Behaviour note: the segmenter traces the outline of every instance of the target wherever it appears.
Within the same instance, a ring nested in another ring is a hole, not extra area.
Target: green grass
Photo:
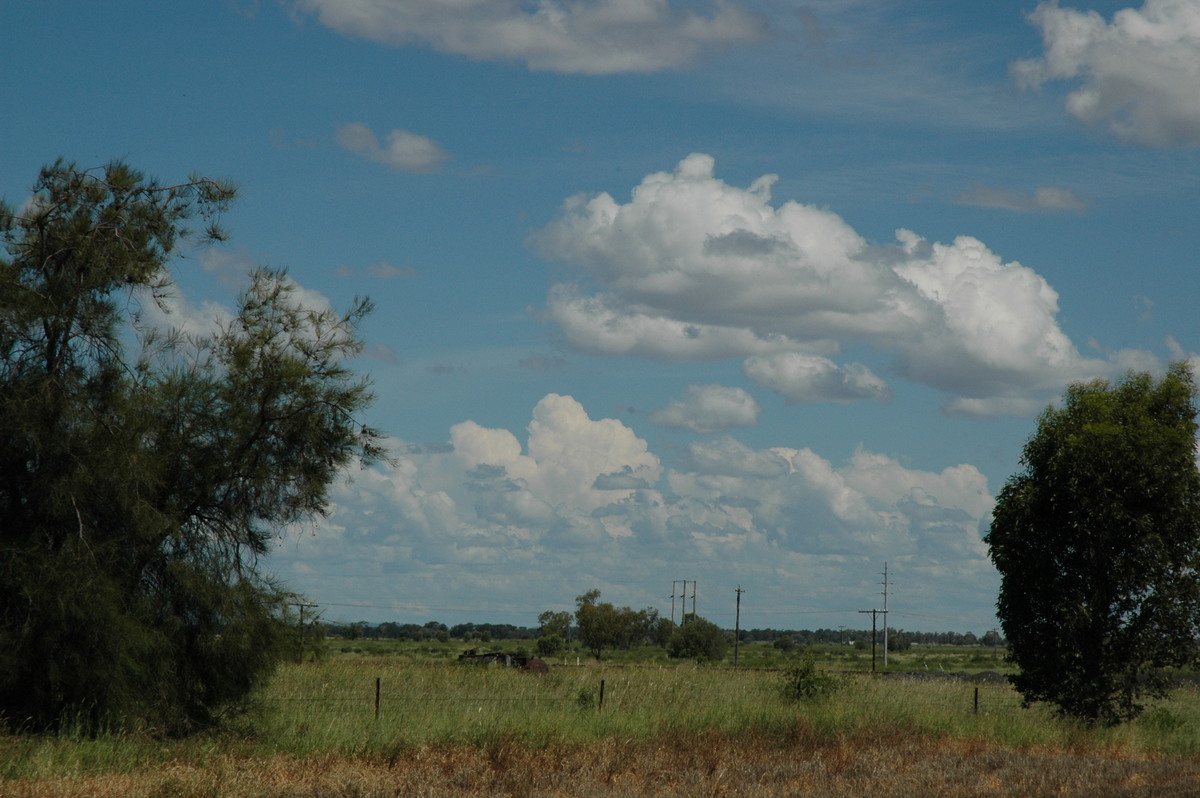
[[[1090,729],[1054,717],[1047,707],[1022,708],[1019,697],[1007,684],[876,676],[860,672],[834,671],[841,688],[823,700],[796,702],[785,699],[782,673],[758,668],[701,667],[689,664],[592,663],[555,665],[548,677],[492,666],[465,665],[451,660],[419,660],[396,654],[339,656],[321,662],[287,666],[261,695],[260,740],[272,749],[302,756],[328,750],[350,756],[430,742],[478,744],[504,738],[530,745],[573,744],[609,737],[648,740],[671,734],[794,734],[798,725],[828,734],[851,734],[873,730],[973,738],[1011,747],[1068,746],[1085,740],[1105,748],[1200,755],[1200,698],[1189,688],[1152,707],[1140,721],[1112,730]],[[380,682],[380,714],[375,718],[375,679]]]
[[[520,645],[402,644],[391,641],[359,641],[345,654],[334,648],[322,660],[285,665],[256,696],[256,710],[223,730],[184,740],[161,740],[133,733],[88,739],[67,734],[48,737],[0,737],[0,785],[52,779],[81,779],[91,774],[146,774],[179,767],[235,773],[237,761],[390,762],[427,747],[454,749],[586,750],[596,746],[657,746],[667,741],[715,738],[750,747],[812,745],[861,745],[863,741],[924,740],[1028,753],[1060,752],[1106,758],[1200,757],[1200,693],[1180,688],[1170,699],[1153,704],[1139,720],[1114,729],[1091,728],[1054,717],[1047,707],[1023,708],[1009,685],[869,674],[870,655],[846,646],[807,651],[819,668],[832,675],[838,688],[821,700],[791,701],[785,697],[783,674],[762,665],[797,663],[765,644],[743,646],[742,668],[699,666],[662,659],[650,650],[599,663],[572,654],[554,661],[549,675],[457,662],[458,652],[469,647],[516,650]],[[1004,665],[985,652],[931,646],[889,658],[889,669],[918,672],[999,670]],[[375,710],[376,678],[381,689],[378,717]]]

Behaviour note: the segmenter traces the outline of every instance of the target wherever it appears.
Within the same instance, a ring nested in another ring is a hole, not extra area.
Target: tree
[[[536,647],[539,656],[544,657],[558,656],[566,647],[570,629],[571,615],[565,611],[552,611],[548,610],[539,614],[538,618],[539,628],[539,635]]]
[[[538,614],[539,636],[556,635],[564,641],[569,638],[570,631],[571,615],[565,611],[552,611],[548,610]]]
[[[688,615],[685,622],[675,629],[668,643],[668,655],[673,658],[685,658],[700,661],[717,661],[724,657],[729,643],[726,633],[715,624],[695,615]]]
[[[0,204],[0,721],[26,729],[78,728],[96,730],[136,724],[179,734],[212,723],[246,696],[292,644],[286,604],[297,599],[259,571],[258,561],[282,529],[323,515],[329,485],[354,458],[370,462],[382,455],[377,433],[356,419],[372,397],[366,382],[353,376],[345,362],[363,347],[355,329],[371,304],[357,299],[347,314],[304,308],[284,271],[255,271],[233,318],[206,333],[159,332],[144,323],[143,307],[162,300],[173,286],[168,269],[202,221],[205,242],[224,237],[216,222],[237,193],[231,186],[199,177],[164,187],[119,162],[91,172],[61,161],[44,169],[19,212]]]
[[[1024,449],[1021,472],[1010,478],[1000,493],[986,542],[1002,580],[997,608],[1011,658],[1022,670],[1011,679],[1026,701],[1049,701],[1063,714],[1110,726],[1138,716],[1141,696],[1161,696],[1167,683],[1160,669],[1185,664],[1195,656],[1196,626],[1200,613],[1200,474],[1196,469],[1196,386],[1186,364],[1174,364],[1160,381],[1144,373],[1130,374],[1115,386],[1103,381],[1071,385],[1060,408],[1047,408]]]
[[[633,647],[647,638],[658,619],[657,611],[648,608],[640,611],[635,611],[628,607],[617,608],[610,603],[598,603],[601,594],[599,590],[594,589],[576,598],[577,610],[575,614],[578,640],[598,661],[605,649],[625,649]]]

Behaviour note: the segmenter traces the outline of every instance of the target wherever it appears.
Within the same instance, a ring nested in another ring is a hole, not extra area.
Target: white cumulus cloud
[[[1054,80],[1070,80],[1078,86],[1066,96],[1067,112],[1087,123],[1106,122],[1114,134],[1121,139],[1151,145],[1200,145],[1200,4],[1192,0],[1146,0],[1141,7],[1118,10],[1109,23],[1097,12],[1061,8],[1054,2],[1042,2],[1030,15],[1030,22],[1042,31],[1044,56],[1015,62],[1011,70],[1019,86],[1032,89]]]
[[[704,434],[755,425],[762,410],[756,399],[743,389],[716,384],[690,386],[682,399],[673,400],[666,407],[651,414],[649,420],[662,426],[685,429]]]
[[[532,238],[547,259],[577,264],[589,280],[551,286],[544,318],[558,325],[569,345],[594,353],[667,359],[746,358],[745,375],[794,401],[884,399],[890,395],[886,384],[862,364],[834,362],[845,347],[864,344],[892,356],[898,373],[956,396],[976,400],[974,410],[1025,407],[1012,399],[1050,395],[1069,381],[1111,372],[1111,363],[1082,357],[1057,324],[1058,295],[1040,275],[1020,263],[1004,261],[979,240],[963,235],[949,244],[930,243],[910,231],[898,230],[896,244],[873,247],[833,211],[792,201],[776,206],[770,201],[774,175],[763,176],[743,190],[716,178],[711,156],[694,153],[672,171],[647,175],[624,204],[607,194],[574,196],[564,203],[557,218]]]
[[[418,600],[459,607],[486,594],[489,606],[515,606],[531,613],[551,602],[568,602],[584,588],[657,584],[684,573],[706,585],[753,577],[758,600],[779,605],[792,603],[800,580],[807,600],[839,608],[861,597],[860,582],[868,581],[883,559],[909,574],[909,606],[914,609],[923,579],[937,575],[930,602],[961,596],[976,616],[990,617],[995,578],[980,537],[993,502],[984,476],[971,464],[958,464],[936,471],[912,470],[890,457],[862,449],[839,465],[806,448],[752,448],[727,435],[690,444],[669,469],[631,429],[615,419],[595,419],[572,397],[549,394],[535,406],[525,436],[464,421],[450,429],[450,447],[421,447],[392,442],[395,461],[361,471],[334,489],[330,515],[313,533],[282,543],[272,558],[273,568],[319,602],[323,589],[372,605]],[[653,591],[644,598],[621,596],[620,602],[639,606],[655,600]]]
[[[667,0],[540,0],[534,3],[519,0],[297,0],[295,8],[315,15],[322,24],[343,34],[399,46],[421,43],[441,52],[484,61],[513,61],[526,64],[532,70],[587,74],[642,73],[684,67],[694,62],[706,51],[759,41],[765,34],[764,22],[729,0],[715,0],[706,15]]]
[[[338,144],[345,149],[375,162],[381,163],[399,171],[420,173],[435,171],[450,156],[428,137],[397,128],[389,132],[382,145],[370,127],[362,123],[355,122],[339,126],[336,136]]]

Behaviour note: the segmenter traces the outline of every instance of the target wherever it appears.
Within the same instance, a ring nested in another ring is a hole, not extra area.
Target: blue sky
[[[343,308],[360,293],[377,302],[358,367],[373,378],[378,397],[366,420],[388,434],[395,465],[353,470],[323,522],[287,533],[264,565],[319,604],[327,619],[535,623],[540,610],[572,608],[574,596],[598,587],[606,601],[670,613],[672,582],[697,580],[699,614],[732,627],[736,586],[743,586],[743,627],[857,627],[882,600],[881,571],[888,562],[890,626],[982,632],[993,627],[997,576],[982,544],[995,494],[1013,472],[1039,412],[1072,381],[1161,368],[1200,350],[1194,300],[1200,293],[1200,0],[1063,3],[726,0],[251,0],[147,2],[42,1],[0,8],[0,195],[19,205],[41,166],[61,156],[90,167],[118,158],[165,182],[197,173],[236,181],[242,196],[225,220],[232,241],[176,263],[179,290],[165,324],[204,326],[228,307],[254,265],[286,266],[310,303]]]

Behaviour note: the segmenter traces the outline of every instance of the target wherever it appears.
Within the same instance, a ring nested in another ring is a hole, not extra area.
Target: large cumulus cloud
[[[409,601],[417,585],[434,604],[454,605],[447,591],[465,588],[486,573],[487,594],[502,604],[534,611],[548,602],[563,602],[593,586],[620,585],[642,591],[682,574],[711,585],[745,576],[753,577],[762,602],[778,605],[796,602],[793,575],[803,572],[805,600],[854,601],[854,586],[886,559],[916,580],[919,574],[938,570],[944,590],[964,590],[976,616],[989,614],[993,574],[979,536],[992,502],[984,476],[974,466],[959,464],[934,472],[909,469],[891,457],[861,449],[839,465],[806,448],[751,448],[727,435],[691,445],[668,467],[631,429],[616,419],[593,419],[574,398],[550,394],[535,407],[523,440],[511,432],[466,421],[451,428],[449,446],[430,448],[396,443],[396,463],[363,471],[338,488],[332,513],[317,534],[286,542],[272,558],[277,569],[320,600],[322,591],[376,603]]]
[[[567,199],[556,219],[533,237],[545,258],[580,265],[580,280],[551,286],[546,314],[573,347],[593,353],[667,359],[746,358],[745,375],[795,401],[888,397],[887,384],[863,363],[834,361],[846,347],[865,344],[891,357],[896,373],[951,394],[950,409],[985,413],[1025,408],[1028,397],[1048,395],[1069,381],[1107,372],[1109,364],[1083,357],[1057,324],[1058,295],[1039,274],[1017,262],[1006,262],[975,237],[962,236],[947,244],[927,242],[912,231],[899,230],[894,245],[873,246],[833,211],[789,200],[776,207],[771,201],[772,174],[742,189],[715,178],[713,157],[693,153],[673,170],[646,176],[623,204],[607,194]]]
[[[1128,8],[1118,11],[1108,23],[1096,12],[1061,8],[1054,2],[1042,2],[1030,15],[1030,20],[1042,33],[1044,48],[1043,57],[1018,61],[1011,69],[1020,86],[1033,89],[1053,80],[1069,80],[1079,85],[1066,96],[1067,112],[1087,123],[1105,122],[1116,136],[1125,140],[1154,145],[1200,145],[1200,21],[1200,5],[1193,0],[1146,0],[1140,9]]]

